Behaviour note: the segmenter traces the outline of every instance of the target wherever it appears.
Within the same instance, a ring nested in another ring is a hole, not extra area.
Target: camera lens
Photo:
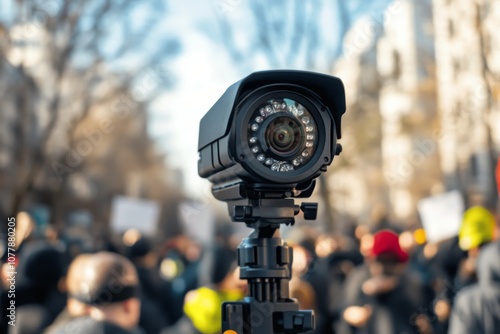
[[[247,137],[250,150],[258,162],[262,164],[273,171],[280,172],[287,172],[292,171],[305,165],[312,157],[317,147],[317,127],[314,118],[308,109],[304,105],[291,98],[286,97],[282,98],[269,99],[254,110],[250,118]]]
[[[303,145],[305,137],[303,131],[303,127],[299,124],[297,120],[287,116],[281,116],[273,120],[268,126],[266,130],[266,141],[272,152],[280,156],[289,156],[298,152]]]

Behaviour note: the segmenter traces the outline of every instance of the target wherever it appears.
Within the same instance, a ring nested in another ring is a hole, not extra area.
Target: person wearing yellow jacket
[[[240,289],[216,290],[206,287],[201,287],[199,289],[189,292],[185,299],[184,309],[185,313],[190,319],[193,325],[200,333],[209,334],[219,333],[221,329],[221,306],[224,301],[235,301],[240,300],[245,296]]]
[[[162,334],[216,334],[221,332],[221,325],[222,315],[221,306],[224,301],[237,301],[243,299],[245,295],[246,281],[239,280],[239,269],[236,262],[236,250],[228,248],[227,246],[217,245],[215,247],[205,252],[204,257],[201,264],[199,273],[200,279],[205,280],[204,284],[200,287],[187,293],[185,298],[183,307],[185,315],[172,327],[162,332]]]

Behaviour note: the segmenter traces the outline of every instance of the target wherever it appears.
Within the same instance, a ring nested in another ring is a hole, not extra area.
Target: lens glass
[[[299,122],[295,119],[287,115],[277,117],[266,127],[266,141],[272,151],[278,155],[289,155],[296,152],[302,145],[304,140],[303,129]]]
[[[294,170],[303,166],[311,159],[317,147],[317,139],[316,124],[309,110],[297,101],[289,98],[283,98],[281,99],[270,99],[256,109],[252,116],[248,131],[248,141],[258,161],[273,171],[280,172],[285,172]]]

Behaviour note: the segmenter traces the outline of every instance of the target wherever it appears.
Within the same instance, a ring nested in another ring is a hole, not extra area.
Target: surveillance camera
[[[209,179],[213,183],[212,191],[215,197],[224,201],[240,198],[250,197],[252,193],[271,192],[286,194],[287,197],[305,197],[305,189],[309,189],[314,179],[327,169],[333,158],[341,149],[337,142],[341,135],[341,117],[345,111],[345,93],[341,80],[332,76],[312,72],[288,70],[274,70],[253,73],[230,86],[203,118],[200,123],[198,172],[201,177]],[[238,190],[230,194],[225,189],[236,186]]]
[[[288,284],[291,277],[293,252],[279,236],[280,224],[293,224],[295,215],[303,210],[305,219],[316,219],[317,203],[304,203],[300,206],[295,205],[293,197],[309,197],[314,189],[314,179],[327,169],[335,155],[340,153],[341,147],[337,142],[341,134],[341,117],[345,111],[345,95],[342,82],[337,78],[322,74],[300,71],[280,70],[254,73],[230,86],[200,122],[198,171],[200,176],[212,181],[212,192],[217,199],[227,202],[230,214],[234,221],[241,221],[254,230],[238,247],[238,264],[240,268],[240,278],[247,280],[249,294],[243,301],[222,303],[222,329],[243,333],[303,333],[314,329],[314,314],[312,310],[300,310],[297,302],[290,298]],[[258,325],[252,322],[252,314],[261,314],[262,307],[272,308]]]

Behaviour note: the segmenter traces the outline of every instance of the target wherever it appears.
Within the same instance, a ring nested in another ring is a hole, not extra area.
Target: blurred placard
[[[204,244],[211,244],[213,241],[215,229],[215,215],[212,208],[205,203],[199,202],[184,202],[179,205],[179,211],[184,233],[189,237]]]
[[[111,224],[112,231],[120,233],[130,229],[135,229],[147,236],[154,236],[157,232],[157,225],[160,213],[160,208],[159,204],[153,201],[134,198],[131,197],[115,196],[112,203]]]
[[[460,227],[464,210],[464,205],[462,197],[459,191],[452,191],[447,193],[422,199],[418,204],[418,210],[420,214],[423,226],[425,230],[427,241],[432,243],[440,241],[457,235]]]

